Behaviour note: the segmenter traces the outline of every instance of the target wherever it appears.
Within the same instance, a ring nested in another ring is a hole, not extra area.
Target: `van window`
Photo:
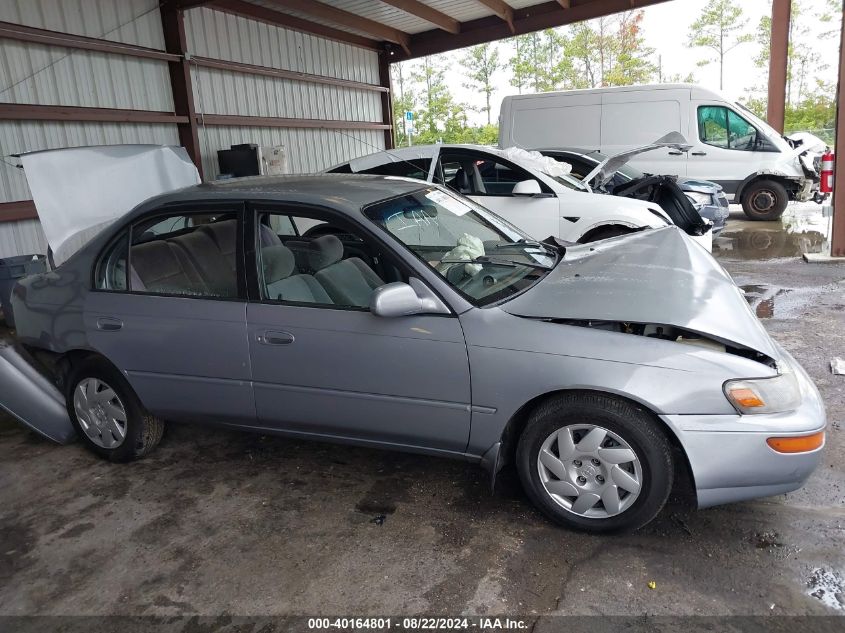
[[[759,142],[757,129],[741,116],[732,110],[722,106],[699,106],[698,111],[698,119],[699,137],[702,142],[712,146],[735,150],[752,151],[758,149]]]

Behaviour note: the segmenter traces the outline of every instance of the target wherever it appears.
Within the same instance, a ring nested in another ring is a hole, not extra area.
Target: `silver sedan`
[[[193,187],[152,198],[113,222],[54,271],[20,281],[12,299],[20,343],[52,361],[52,380],[35,373],[21,345],[0,346],[1,404],[34,429],[61,441],[75,434],[98,456],[123,463],[150,453],[168,423],[190,422],[465,459],[487,468],[493,484],[503,464],[514,462],[527,495],[549,518],[565,526],[595,532],[637,529],[653,519],[664,505],[678,473],[690,473],[700,507],[787,492],[800,487],[820,461],[826,418],[818,391],[798,363],[769,337],[730,278],[703,248],[673,226],[578,246],[534,241],[512,225],[468,199],[438,186],[401,178],[339,175],[247,179]]]

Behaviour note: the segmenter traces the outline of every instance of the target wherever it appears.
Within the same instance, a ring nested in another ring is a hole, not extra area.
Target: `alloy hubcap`
[[[629,444],[618,435],[600,426],[583,424],[563,427],[549,435],[540,447],[537,464],[541,482],[552,500],[566,510],[581,517],[594,518],[606,518],[617,515],[630,508],[639,496],[642,485],[642,470],[639,458]]]
[[[125,408],[113,389],[107,383],[95,378],[86,378],[79,382],[74,392],[73,403],[78,422],[88,438],[98,446],[108,449],[112,449],[121,445],[126,438],[127,418]]]

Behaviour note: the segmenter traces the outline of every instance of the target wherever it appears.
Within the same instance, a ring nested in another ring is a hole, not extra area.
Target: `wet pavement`
[[[741,286],[768,330],[804,365],[824,395],[830,422],[823,464],[803,489],[787,495],[698,511],[691,510],[685,490],[678,490],[657,520],[633,536],[593,537],[556,528],[531,508],[511,471],[494,497],[482,472],[472,465],[427,457],[172,425],[159,448],[146,459],[129,465],[113,465],[94,458],[77,443],[60,448],[27,432],[6,418],[0,424],[0,614],[272,615],[277,614],[465,614],[784,615],[845,615],[845,376],[831,375],[830,358],[845,355],[845,265],[806,264],[798,258],[803,249],[818,249],[827,236],[818,206],[791,209],[783,224],[745,222],[734,212],[726,230],[716,241],[714,253]]]

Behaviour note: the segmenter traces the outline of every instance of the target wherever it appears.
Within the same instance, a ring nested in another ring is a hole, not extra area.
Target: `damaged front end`
[[[62,444],[68,443],[74,439],[76,434],[67,411],[65,398],[53,382],[39,366],[36,360],[18,343],[7,337],[0,337],[0,392],[2,396],[0,407],[32,430],[46,438]]]

